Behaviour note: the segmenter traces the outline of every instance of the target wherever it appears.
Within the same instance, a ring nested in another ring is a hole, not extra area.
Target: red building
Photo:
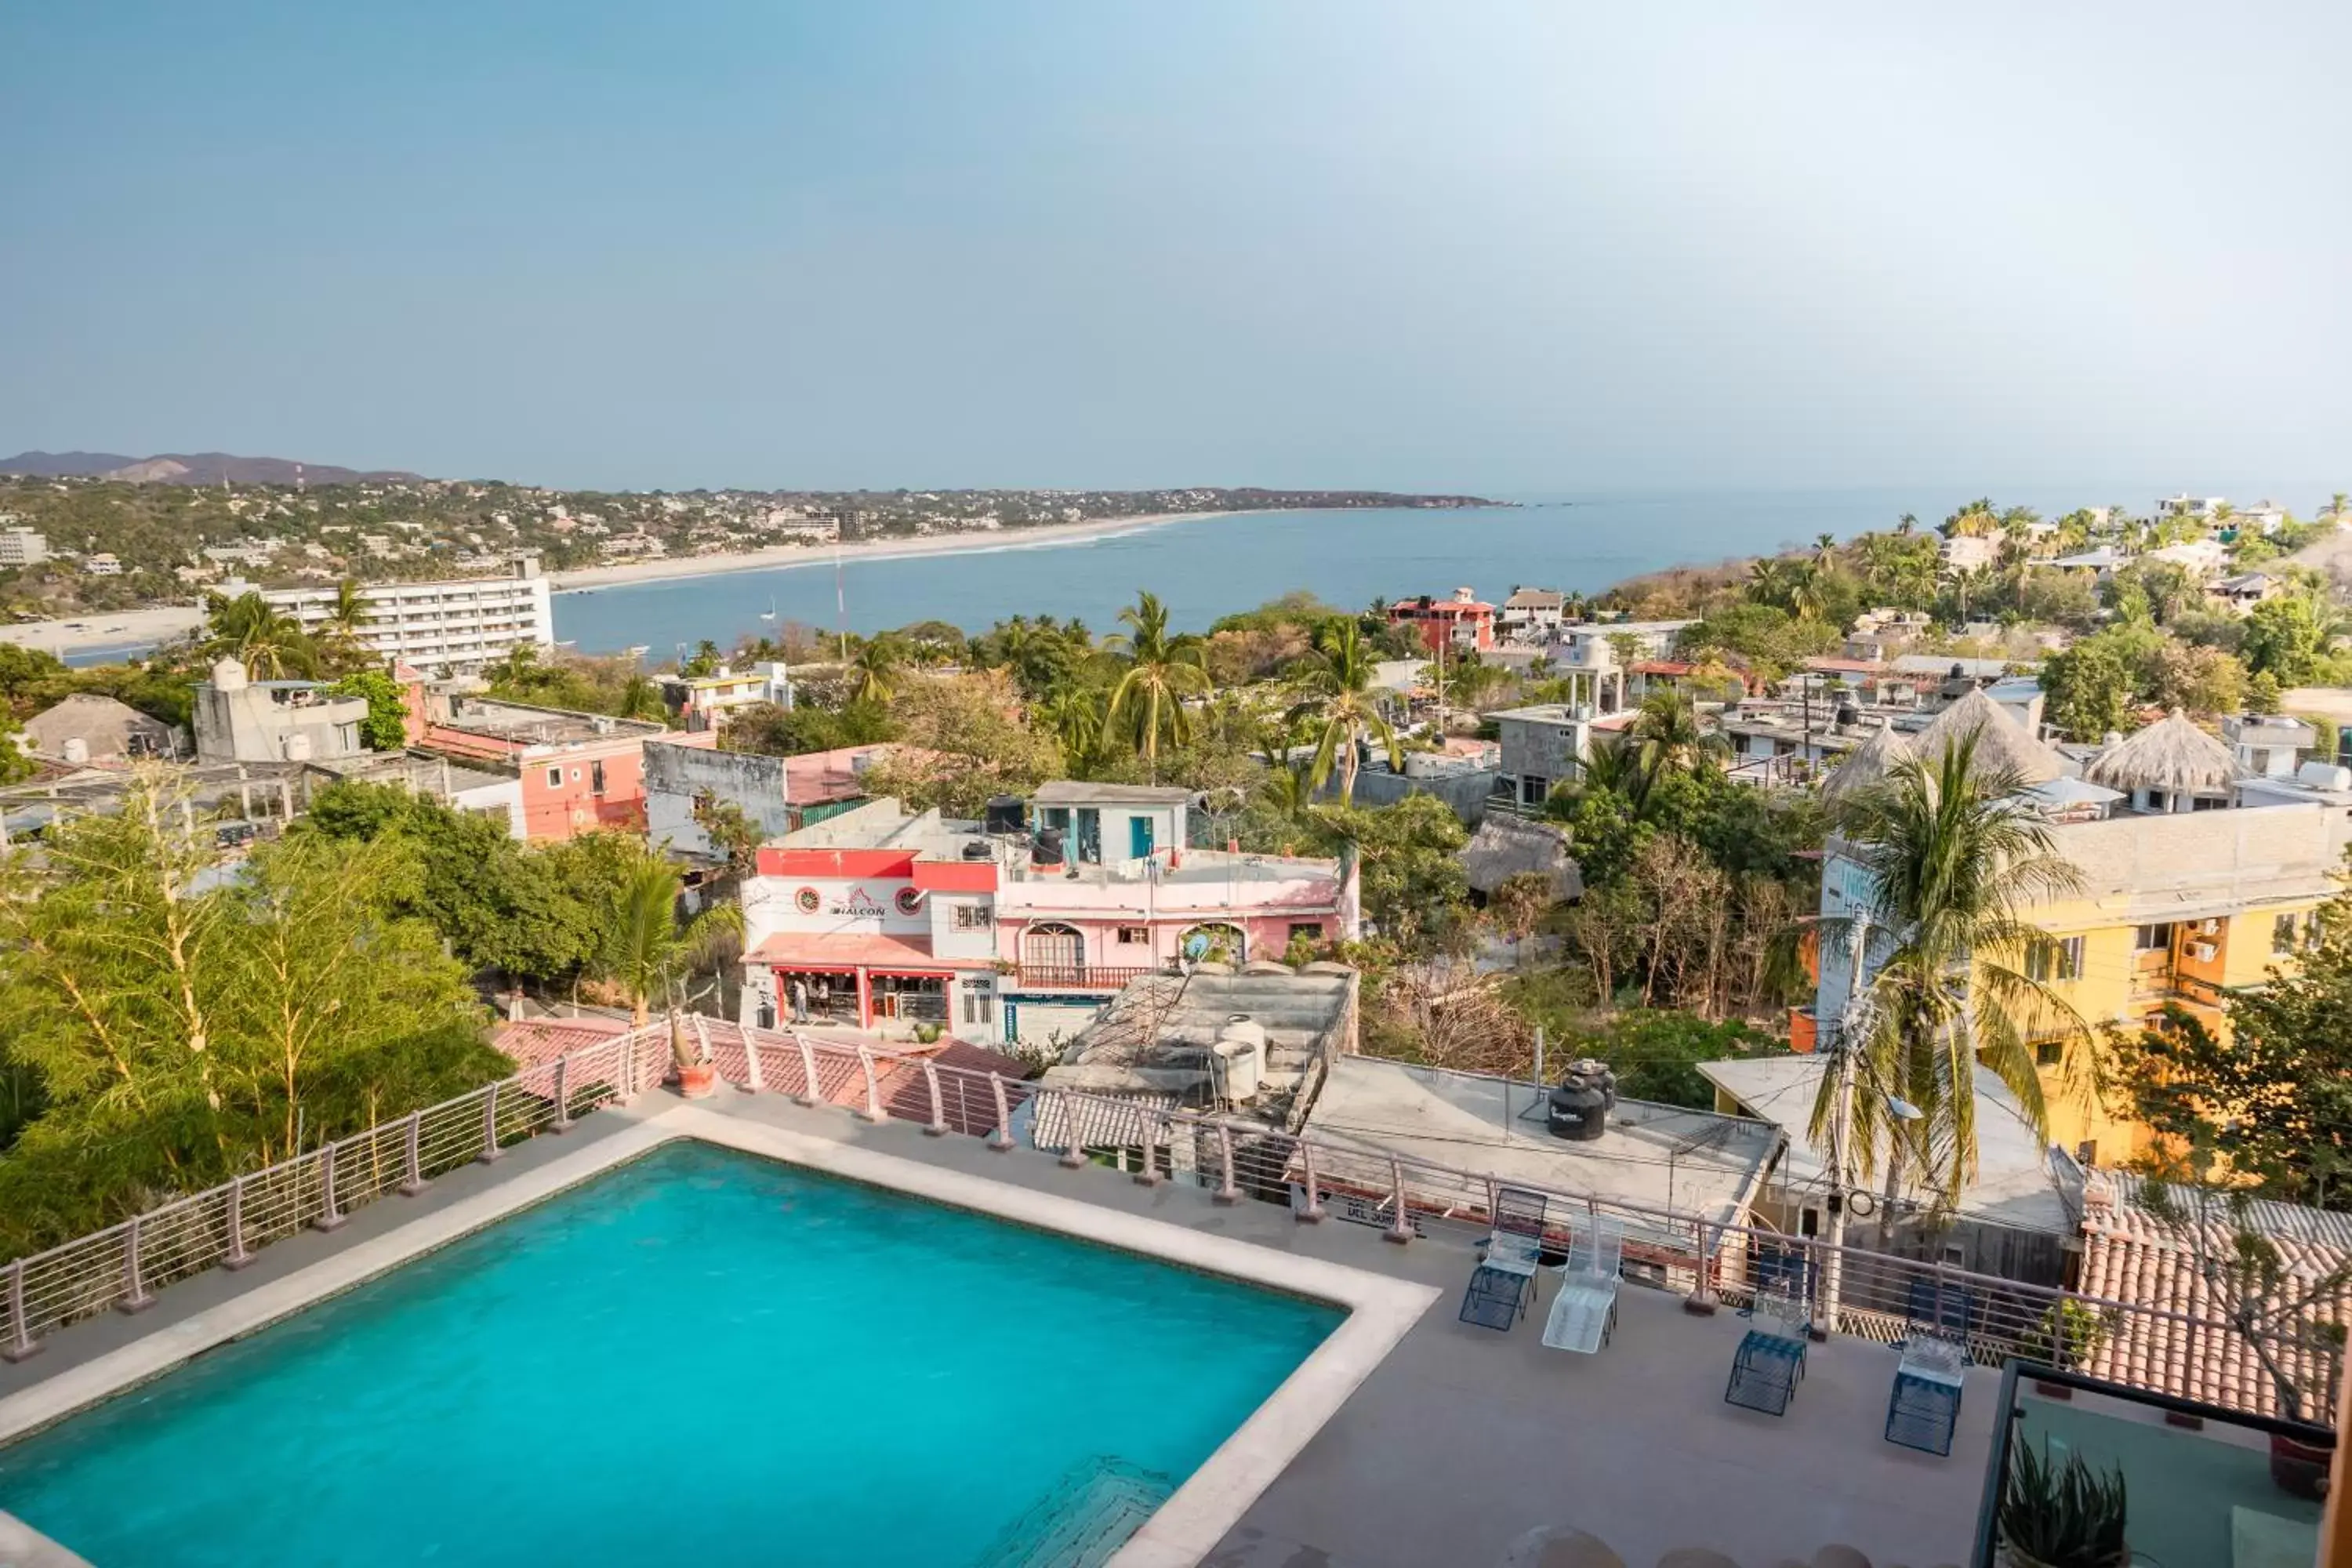
[[[1489,650],[1496,646],[1496,606],[1477,599],[1473,589],[1460,586],[1446,600],[1425,595],[1396,601],[1389,609],[1390,624],[1415,626],[1432,654],[1444,647],[1454,650]]]

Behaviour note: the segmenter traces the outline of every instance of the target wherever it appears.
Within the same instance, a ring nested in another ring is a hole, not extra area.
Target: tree
[[[1716,1103],[1714,1084],[1696,1069],[1701,1063],[1769,1054],[1781,1047],[1767,1035],[1738,1021],[1714,1022],[1685,1011],[1636,1009],[1613,1016],[1595,1031],[1561,1037],[1563,1046],[1607,1063],[1617,1075],[1618,1092],[1627,1098],[1710,1110]]]
[[[1705,761],[1719,756],[1726,749],[1722,735],[1706,729],[1688,693],[1667,687],[1646,696],[1628,734],[1641,763],[1636,805],[1640,804],[1666,774],[1690,772]]]
[[[1139,590],[1136,605],[1121,609],[1118,618],[1129,631],[1106,639],[1106,647],[1125,659],[1125,667],[1113,688],[1105,718],[1108,728],[1128,733],[1149,767],[1156,764],[1162,740],[1181,745],[1190,733],[1183,699],[1206,694],[1211,689],[1199,637],[1188,634],[1171,636],[1166,608],[1154,594]]]
[[[1318,808],[1311,818],[1318,849],[1354,860],[1360,876],[1362,910],[1381,934],[1405,951],[1414,950],[1452,931],[1466,907],[1467,883],[1458,855],[1468,835],[1453,811],[1433,796],[1413,794],[1391,805],[1374,807],[1345,805]]]
[[[1841,942],[1865,973],[1835,1032],[1838,1071],[1823,1074],[1810,1131],[1820,1141],[1842,1128],[1845,1159],[1867,1180],[1885,1149],[1889,1215],[1907,1163],[1918,1163],[1920,1183],[1954,1204],[1977,1164],[1975,1069],[1981,1062],[2011,1090],[2038,1138],[2046,1131],[2046,1109],[2032,1042],[2053,1036],[2072,1047],[2087,1041],[2088,1030],[2073,1008],[2029,971],[2054,961],[2055,942],[2021,916],[2026,905],[2074,889],[2079,874],[2056,852],[2050,828],[2019,799],[2026,780],[2010,768],[1978,764],[1974,735],[1948,744],[1938,758],[1904,757],[1881,787],[1854,793],[1840,804],[1839,825],[1848,853],[1866,872],[1869,892],[1860,915],[1822,921],[1822,944]],[[1920,1113],[1916,1126],[1895,1114],[1895,1100]],[[2082,1053],[2068,1049],[2069,1067],[2082,1066]]]
[[[952,816],[978,818],[992,795],[1027,795],[1060,772],[1065,756],[1057,740],[1030,728],[1017,717],[1017,695],[1003,674],[992,673],[929,679],[908,689],[898,701],[895,714],[905,745],[867,771],[865,786],[869,794],[895,795],[913,810],[938,808]]]
[[[2284,595],[2258,603],[2248,616],[2242,654],[2249,669],[2256,675],[2270,675],[2282,688],[2309,684],[2318,672],[2333,629],[2309,597],[2297,594]]]
[[[376,668],[347,674],[328,689],[331,696],[359,697],[367,700],[368,711],[360,727],[362,742],[372,751],[398,751],[407,744],[407,711],[404,689],[387,673]]]
[[[2073,740],[2089,742],[2135,727],[2130,711],[2137,678],[2132,648],[2110,633],[2083,638],[2045,660],[2042,675],[2049,720]]]
[[[598,965],[600,974],[618,985],[628,998],[635,1026],[646,1026],[656,1000],[672,1001],[691,969],[709,954],[723,935],[741,932],[742,915],[740,904],[715,904],[682,925],[677,917],[682,881],[676,868],[665,859],[647,856],[632,868],[620,889],[613,912],[613,924]]]
[[[314,674],[318,666],[318,649],[294,619],[279,613],[256,590],[230,599],[215,593],[208,597],[204,654],[210,658],[234,658],[257,678],[275,679]]]
[[[1402,769],[1402,748],[1394,728],[1384,714],[1371,687],[1374,662],[1353,621],[1337,621],[1318,629],[1313,646],[1299,666],[1299,680],[1307,696],[1290,711],[1290,722],[1312,725],[1316,748],[1307,773],[1307,783],[1319,791],[1337,767],[1341,804],[1351,805],[1362,746],[1377,741],[1388,753],[1392,768]]]
[[[1504,879],[1488,897],[1487,907],[1498,926],[1513,944],[1515,964],[1523,963],[1525,944],[1556,903],[1551,878],[1540,873],[1519,873]]]
[[[756,865],[757,851],[765,838],[759,826],[735,801],[720,799],[713,791],[704,790],[697,793],[691,804],[692,817],[727,863],[730,873],[739,879],[750,874]]]
[[[878,743],[896,739],[900,730],[886,708],[861,700],[835,710],[806,704],[789,710],[774,703],[756,703],[733,710],[727,718],[721,739],[729,750],[774,756],[791,756]]]
[[[897,692],[905,660],[903,650],[893,635],[885,634],[864,640],[850,663],[855,702],[886,706]]]
[[[42,859],[13,858],[0,906],[0,1002],[11,1023],[0,1056],[37,1086],[37,1108],[0,1158],[0,1249],[29,1249],[150,1206],[158,1192],[198,1189],[292,1153],[299,1128],[306,1145],[383,1121],[499,1076],[509,1065],[483,1043],[480,1008],[433,930],[402,912],[409,868],[387,847],[300,834],[259,848],[225,878],[210,834],[182,809],[184,798],[162,773],[137,775],[115,815],[72,817],[50,831]]]

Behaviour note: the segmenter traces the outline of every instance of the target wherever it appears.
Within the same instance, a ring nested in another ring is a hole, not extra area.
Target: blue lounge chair
[[[1540,1261],[1547,1222],[1547,1200],[1540,1193],[1507,1186],[1497,1189],[1490,1234],[1481,1245],[1482,1262],[1486,1266],[1532,1277]]]
[[[1906,1342],[1891,1392],[1885,1433],[1885,1441],[1939,1456],[1949,1456],[1962,1399],[1969,1353],[1964,1341],[1928,1332],[1916,1332]]]
[[[1974,1293],[1959,1286],[1930,1279],[1914,1279],[1907,1284],[1906,1318],[1909,1327],[1938,1335],[1966,1337],[1976,1317],[1976,1299]]]
[[[1742,1338],[1726,1390],[1726,1402],[1776,1416],[1783,1415],[1806,1368],[1810,1313],[1801,1296],[1785,1291],[1759,1289],[1751,1306],[1741,1313],[1759,1323]]]
[[[1458,1321],[1507,1332],[1524,1314],[1533,1281],[1532,1272],[1519,1272],[1482,1264],[1473,1272],[1457,1317]]]

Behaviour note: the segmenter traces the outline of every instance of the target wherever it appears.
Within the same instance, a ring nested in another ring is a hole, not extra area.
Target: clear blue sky
[[[2182,5],[1567,4],[969,3],[403,0],[403,4],[59,1],[0,13],[0,448],[208,449],[591,486],[1277,483],[1551,490],[1609,487],[2019,486],[2121,477],[2186,486],[2352,487],[2351,7]]]

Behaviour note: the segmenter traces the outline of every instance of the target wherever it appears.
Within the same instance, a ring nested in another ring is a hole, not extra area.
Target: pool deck
[[[59,1400],[142,1342],[268,1305],[268,1289],[312,1266],[339,1261],[363,1275],[372,1243],[404,1247],[394,1233],[427,1217],[456,1229],[516,1191],[547,1186],[568,1170],[617,1157],[708,1116],[740,1125],[740,1139],[705,1123],[720,1142],[783,1148],[811,1138],[837,1147],[845,1160],[812,1159],[855,1176],[860,1151],[893,1155],[947,1176],[979,1177],[1035,1196],[1161,1222],[1197,1234],[1205,1268],[1242,1242],[1324,1270],[1333,1266],[1441,1292],[1424,1312],[1401,1312],[1378,1363],[1325,1381],[1321,1396],[1337,1409],[1313,1431],[1285,1430],[1244,1485],[1259,1494],[1201,1561],[1219,1568],[1483,1568],[1544,1528],[1589,1531],[1635,1568],[1677,1548],[1710,1548],[1749,1568],[1807,1561],[1831,1542],[1855,1547],[1880,1567],[1964,1562],[1969,1552],[2000,1383],[1995,1372],[1973,1372],[1952,1456],[1941,1459],[1889,1445],[1880,1436],[1895,1355],[1885,1347],[1842,1340],[1817,1347],[1787,1416],[1776,1419],[1724,1405],[1722,1387],[1745,1322],[1729,1313],[1694,1318],[1675,1297],[1627,1283],[1613,1340],[1597,1357],[1549,1352],[1539,1343],[1541,1305],[1507,1335],[1457,1323],[1454,1303],[1472,1268],[1469,1245],[1442,1235],[1399,1247],[1373,1228],[1335,1220],[1309,1226],[1272,1205],[1214,1205],[1208,1192],[1174,1183],[1149,1188],[1102,1166],[1064,1169],[1050,1153],[991,1151],[976,1138],[929,1138],[912,1122],[866,1123],[833,1108],[725,1091],[689,1109],[664,1091],[583,1119],[571,1133],[516,1145],[499,1163],[452,1172],[414,1198],[385,1198],[355,1213],[341,1229],[278,1242],[240,1274],[213,1273],[171,1286],[146,1314],[90,1319],[48,1337],[39,1356],[0,1370],[0,1401],[36,1391]],[[1170,1562],[1199,1554],[1198,1542],[1151,1558]]]

